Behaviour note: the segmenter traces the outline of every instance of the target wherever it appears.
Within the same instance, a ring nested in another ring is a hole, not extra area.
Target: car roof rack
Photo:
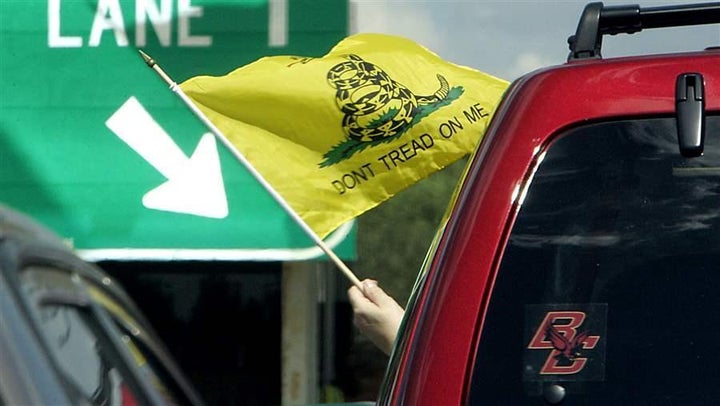
[[[568,38],[570,53],[567,61],[597,58],[601,58],[602,35],[613,35],[621,33],[634,33],[646,29],[720,23],[720,2],[670,6],[650,7],[639,8],[639,5],[604,6],[602,2],[594,2],[586,5],[578,25],[576,34]]]

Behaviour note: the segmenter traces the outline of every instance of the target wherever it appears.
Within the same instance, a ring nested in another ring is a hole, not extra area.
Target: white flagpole
[[[361,282],[347,266],[334,252],[291,207],[287,202],[264,178],[252,165],[247,159],[201,111],[173,80],[164,72],[152,58],[139,49],[140,54],[147,65],[151,68],[169,85],[171,90],[178,95],[191,110],[212,132],[215,136],[243,165],[253,176],[268,192],[315,243],[338,267],[345,276],[358,288],[363,291]]]

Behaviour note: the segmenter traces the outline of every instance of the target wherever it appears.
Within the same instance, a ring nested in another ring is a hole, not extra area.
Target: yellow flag
[[[508,82],[473,69],[446,62],[427,49],[405,38],[379,34],[358,34],[344,39],[323,57],[276,56],[263,58],[221,77],[198,76],[179,85],[184,92],[318,235],[324,237],[343,223],[374,207],[403,189],[452,163],[472,151],[481,138]]]

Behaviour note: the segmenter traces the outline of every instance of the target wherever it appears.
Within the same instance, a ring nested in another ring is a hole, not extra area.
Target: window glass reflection
[[[702,157],[687,159],[679,155],[674,118],[651,119],[594,124],[569,131],[551,145],[530,186],[511,233],[498,274],[478,352],[471,390],[471,404],[535,404],[561,386],[568,399],[586,405],[628,404],[685,404],[688,400],[708,405],[720,397],[720,388],[713,382],[720,356],[716,349],[720,331],[713,328],[720,316],[720,267],[720,119],[708,116],[705,152]]]

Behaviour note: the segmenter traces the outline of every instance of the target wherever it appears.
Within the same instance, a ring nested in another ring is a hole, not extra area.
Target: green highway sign
[[[219,75],[267,55],[321,56],[347,35],[347,2],[335,0],[89,0],[1,0],[0,9],[0,202],[18,209],[42,222],[70,241],[87,259],[183,259],[300,260],[320,257],[322,252],[236,159],[216,139],[174,92],[144,63],[137,50],[148,52],[177,83],[196,75]],[[326,240],[339,256],[347,259],[355,256],[353,225],[345,225]]]

